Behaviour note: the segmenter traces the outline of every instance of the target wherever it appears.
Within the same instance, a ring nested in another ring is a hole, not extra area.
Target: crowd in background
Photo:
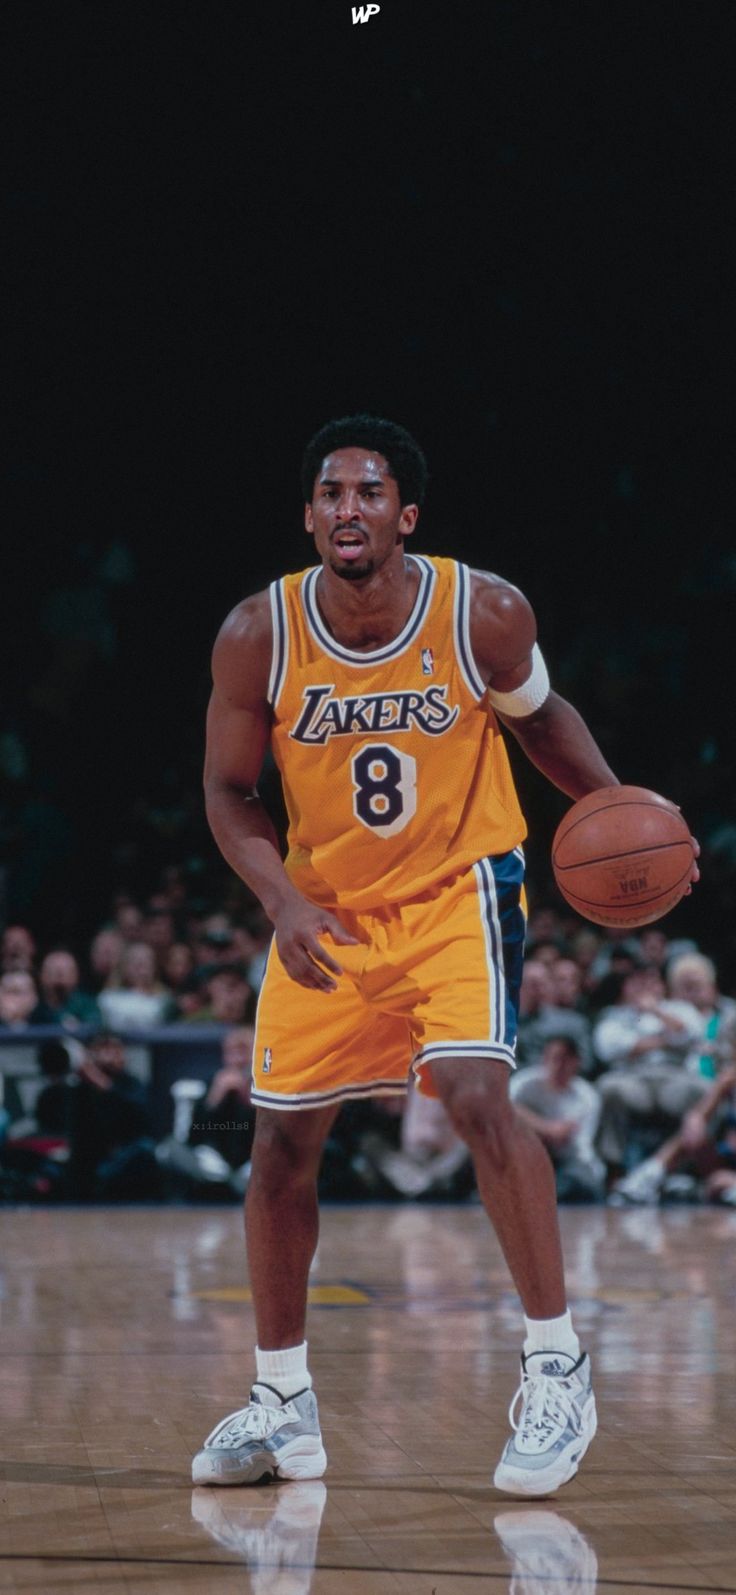
[[[30,1110],[6,1079],[0,1118],[0,1192],[5,1200],[238,1200],[247,1187],[255,1117],[250,1095],[255,1010],[271,936],[270,922],[242,884],[231,878],[221,907],[192,897],[185,869],[170,865],[143,904],[118,891],[106,919],[84,949],[38,943],[27,924],[7,925],[0,947],[0,1043],[36,1036],[36,1081]],[[598,929],[555,907],[538,905],[531,912],[521,995],[517,1063],[510,1088],[515,1110],[543,1140],[554,1167],[560,1201],[654,1202],[710,1200],[736,1204],[736,1000],[720,991],[718,969],[692,939],[672,940],[660,924],[630,934]],[[476,1199],[472,1166],[440,1104],[410,1088],[408,1095],[345,1103],[328,1142],[321,1174],[322,1196],[337,1199]],[[128,1064],[135,1041],[163,1028],[187,1041],[182,1057],[196,1058],[198,1033],[218,1035],[218,1062],[206,1071],[184,1068],[169,1088],[167,1133],[156,1132],[151,1113],[151,1081]]]

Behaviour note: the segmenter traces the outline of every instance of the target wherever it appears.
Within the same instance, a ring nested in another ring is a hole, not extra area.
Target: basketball
[[[553,841],[552,862],[555,881],[565,900],[582,916],[595,923],[607,926],[639,927],[660,919],[679,901],[688,888],[695,853],[691,834],[678,808],[665,798],[644,788],[624,785],[596,790],[575,803],[560,822]]]

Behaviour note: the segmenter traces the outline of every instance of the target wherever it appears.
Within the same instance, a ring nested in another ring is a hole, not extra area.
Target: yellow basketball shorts
[[[359,939],[359,946],[337,945],[328,935],[320,939],[344,970],[335,991],[327,993],[305,988],[288,977],[273,941],[258,1004],[254,1053],[252,1101],[255,1105],[287,1110],[326,1106],[351,1098],[406,1091],[411,1066],[423,1094],[436,1096],[430,1072],[433,1059],[459,1057],[501,1058],[513,1069],[525,929],[524,856],[520,847],[504,855],[486,858],[410,901],[359,914],[340,908],[333,910],[348,931]]]

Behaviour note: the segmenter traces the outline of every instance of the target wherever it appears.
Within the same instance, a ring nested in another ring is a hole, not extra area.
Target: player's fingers
[[[309,989],[331,991],[335,989],[335,982],[314,962],[307,948],[299,943],[289,943],[278,948],[281,961],[289,977],[297,983]]]
[[[337,943],[344,945],[359,945],[358,939],[347,931],[333,915],[326,915],[319,929],[327,931]]]
[[[337,990],[337,982],[309,955],[307,962],[307,972],[310,981],[316,989],[326,992],[331,992]],[[333,966],[339,974],[338,966]]]
[[[343,971],[341,967],[324,948],[316,936],[305,941],[303,945],[309,958],[316,961],[320,965],[337,975],[341,975]]]
[[[330,992],[336,990],[336,982],[310,958],[305,954],[299,959],[293,959],[290,966],[284,963],[287,973],[299,984],[308,989]]]
[[[322,965],[328,963],[335,974],[342,974],[340,967],[333,962],[324,951],[316,937],[304,937],[289,950],[291,968],[282,955],[282,960],[289,973],[302,984],[319,990],[332,991],[336,989],[336,982]]]

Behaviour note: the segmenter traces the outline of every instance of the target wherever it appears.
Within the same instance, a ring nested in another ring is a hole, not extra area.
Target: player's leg
[[[316,1401],[307,1364],[305,1321],[308,1276],[318,1233],[317,1177],[324,1140],[344,1098],[405,1089],[412,1046],[408,1026],[370,1011],[353,978],[341,976],[336,990],[328,994],[300,987],[288,977],[273,946],[259,1002],[254,1049],[252,1101],[258,1111],[246,1205],[247,1250],[257,1329],[256,1376],[249,1403],[219,1423],[193,1461],[193,1479],[196,1484],[251,1484],[268,1475],[286,1479],[318,1479],[326,1467]]]
[[[419,998],[412,1013],[417,1045],[414,1062],[420,1090],[440,1096],[455,1128],[472,1152],[480,1194],[495,1228],[524,1307],[526,1328],[523,1350],[518,1435],[508,1444],[494,1479],[498,1487],[524,1494],[548,1494],[571,1477],[596,1427],[588,1358],[582,1355],[566,1304],[553,1170],[540,1140],[516,1118],[507,1087],[514,1059],[524,936],[523,857],[517,848],[505,856],[480,860],[471,870],[401,914],[409,933],[406,957]]]
[[[215,1428],[193,1460],[192,1478],[195,1484],[255,1484],[265,1477],[304,1479],[320,1477],[326,1466],[316,1401],[308,1368],[305,1332],[308,1275],[318,1238],[317,1176],[324,1141],[339,1108],[335,1105],[304,1111],[259,1108],[246,1203],[246,1230],[249,1273],[257,1324],[256,1375],[248,1404],[225,1417]]]
[[[548,1495],[572,1478],[596,1430],[597,1419],[588,1356],[582,1352],[567,1309],[553,1167],[539,1139],[521,1123],[508,1098],[508,1065],[501,1060],[455,1057],[432,1059],[432,1081],[457,1131],[471,1150],[480,1195],[495,1230],[524,1309],[526,1332],[522,1356],[522,1380],[511,1410],[515,1433],[507,1444],[493,1479],[499,1489],[522,1495]]]
[[[304,1340],[308,1275],[318,1238],[317,1178],[324,1142],[340,1107],[334,1104],[326,1108],[292,1112],[259,1108],[252,1153],[251,1174],[244,1208],[250,1285],[254,1304],[259,1348],[275,1350],[297,1346]]]
[[[433,1060],[431,1067],[432,1080],[454,1126],[473,1156],[479,1193],[496,1232],[527,1317],[542,1321],[557,1318],[567,1310],[553,1166],[540,1140],[513,1111],[508,1092],[509,1068],[501,1059],[454,1058]]]

